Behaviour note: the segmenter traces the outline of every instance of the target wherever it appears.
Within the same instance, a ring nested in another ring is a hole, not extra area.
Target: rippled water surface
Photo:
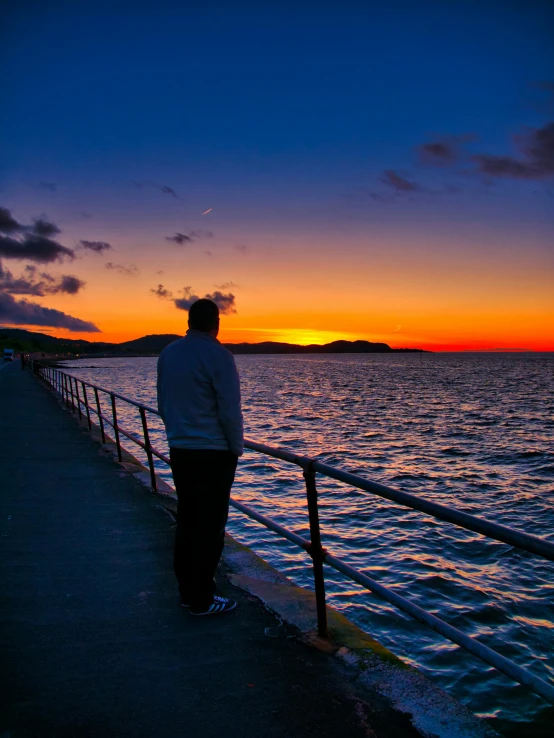
[[[375,480],[552,540],[554,510],[554,354],[396,354],[391,355],[275,356],[237,356],[241,378],[247,438],[294,450]],[[323,544],[367,574],[547,680],[554,680],[554,564],[330,480],[318,478]],[[508,736],[547,736],[554,719],[554,708],[334,571],[326,569],[328,601],[405,660],[413,664]],[[240,461],[233,496],[300,533],[308,530],[303,480],[298,468],[248,451]],[[69,363],[77,376],[155,406],[156,358],[83,360]],[[306,554],[232,510],[229,530],[302,586],[312,587],[311,569]],[[138,412],[120,407],[120,423],[136,432],[140,431]],[[166,449],[164,432],[155,418],[151,440],[159,449]],[[160,462],[159,472],[171,481],[169,472]]]

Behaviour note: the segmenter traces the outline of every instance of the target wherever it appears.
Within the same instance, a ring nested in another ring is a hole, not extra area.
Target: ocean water
[[[246,436],[253,440],[293,450],[360,475],[552,540],[554,517],[554,354],[406,354],[290,356],[236,356],[241,379]],[[546,680],[554,681],[554,564],[317,475],[323,545],[369,575]],[[325,568],[328,602],[406,661],[414,665],[506,736],[551,736],[554,707],[329,568]],[[302,471],[291,465],[248,451],[239,463],[233,496],[299,533],[309,532]],[[66,363],[74,375],[155,407],[156,358],[88,359]],[[305,553],[232,509],[228,530],[302,586],[312,587],[310,560]],[[120,425],[141,435],[139,412],[119,404]],[[151,441],[160,451],[167,449],[161,421],[152,417]],[[159,461],[159,472],[171,483],[170,471]],[[138,457],[139,448],[126,440],[127,447]]]

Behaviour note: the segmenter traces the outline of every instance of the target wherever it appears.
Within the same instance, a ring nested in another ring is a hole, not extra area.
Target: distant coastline
[[[64,339],[37,332],[10,328],[0,328],[0,348],[7,347],[33,354],[40,353],[51,356],[84,356],[102,358],[129,356],[156,356],[169,344],[183,336],[175,334],[160,334],[150,335],[122,343],[91,342],[80,339]],[[255,354],[336,354],[340,353],[353,354],[384,353],[432,353],[422,349],[414,348],[391,348],[387,343],[374,343],[362,340],[355,341],[336,341],[325,344],[302,345],[276,342],[222,344],[234,355]]]

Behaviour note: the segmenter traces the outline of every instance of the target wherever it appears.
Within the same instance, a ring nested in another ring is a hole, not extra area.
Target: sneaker
[[[222,614],[234,610],[237,605],[236,601],[231,599],[218,596],[214,596],[210,605],[204,609],[190,607],[190,614],[199,616],[204,615],[211,615]]]

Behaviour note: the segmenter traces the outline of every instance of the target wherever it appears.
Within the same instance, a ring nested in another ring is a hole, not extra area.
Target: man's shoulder
[[[176,351],[180,351],[184,342],[185,342],[185,338],[183,337],[173,341],[169,344],[160,352],[159,359],[166,356],[171,354]]]

